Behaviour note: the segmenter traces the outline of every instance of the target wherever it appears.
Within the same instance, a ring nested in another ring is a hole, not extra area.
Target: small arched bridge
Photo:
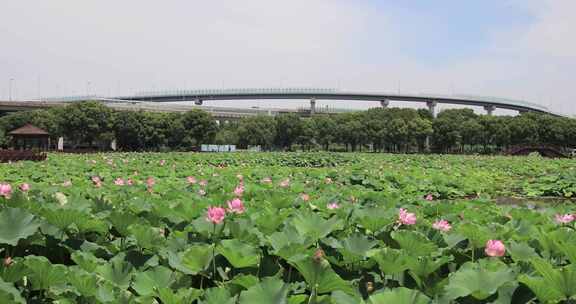
[[[532,153],[539,153],[542,157],[557,158],[567,158],[572,156],[562,148],[552,146],[538,145],[526,145],[524,146],[516,146],[511,148],[504,153],[507,155],[528,155]]]

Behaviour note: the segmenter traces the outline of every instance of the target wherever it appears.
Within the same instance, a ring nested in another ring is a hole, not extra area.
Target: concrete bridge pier
[[[195,105],[202,105],[203,104],[203,100],[199,99],[197,99],[194,101]]]
[[[437,102],[435,100],[431,100],[426,102],[428,109],[431,114],[433,118],[436,118],[436,110]]]
[[[390,102],[388,99],[383,99],[385,100],[381,100],[380,103],[382,108],[387,108],[389,106]]]
[[[484,106],[485,111],[486,111],[488,116],[492,116],[494,111],[497,108],[493,105],[486,105],[488,106]]]
[[[315,98],[311,98],[310,101],[310,115],[314,115],[316,112],[316,100]]]

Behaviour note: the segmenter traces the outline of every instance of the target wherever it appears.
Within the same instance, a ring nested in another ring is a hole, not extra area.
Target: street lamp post
[[[9,101],[12,101],[13,100],[13,96],[12,91],[13,83],[14,79],[12,78],[10,78],[9,81]]]

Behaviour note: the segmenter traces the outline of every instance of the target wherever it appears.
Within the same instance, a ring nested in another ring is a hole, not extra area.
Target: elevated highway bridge
[[[369,92],[344,91],[333,89],[323,89],[317,88],[253,89],[217,89],[195,90],[181,90],[146,92],[131,95],[110,97],[96,96],[76,96],[24,101],[0,101],[0,112],[17,111],[53,107],[75,102],[90,100],[97,100],[105,103],[110,107],[120,110],[171,111],[186,111],[196,107],[210,112],[217,118],[235,118],[263,114],[274,115],[283,112],[304,112],[300,110],[274,109],[253,109],[230,107],[212,107],[205,103],[215,100],[309,100],[310,106],[306,113],[312,115],[319,111],[315,105],[318,100],[378,101],[382,107],[388,107],[393,102],[412,102],[425,104],[432,114],[436,116],[436,108],[438,104],[462,105],[483,107],[489,116],[497,109],[514,110],[520,112],[533,112],[544,113],[556,116],[566,116],[551,110],[544,106],[519,100],[493,97],[464,95],[404,94]],[[175,105],[169,103],[193,101],[194,105]]]

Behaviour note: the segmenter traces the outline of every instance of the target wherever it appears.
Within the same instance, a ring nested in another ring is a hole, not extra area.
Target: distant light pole
[[[13,101],[13,97],[12,90],[14,80],[15,79],[11,78],[9,80],[9,101]]]
[[[89,80],[86,84],[86,96],[90,96],[90,89],[91,83]]]

